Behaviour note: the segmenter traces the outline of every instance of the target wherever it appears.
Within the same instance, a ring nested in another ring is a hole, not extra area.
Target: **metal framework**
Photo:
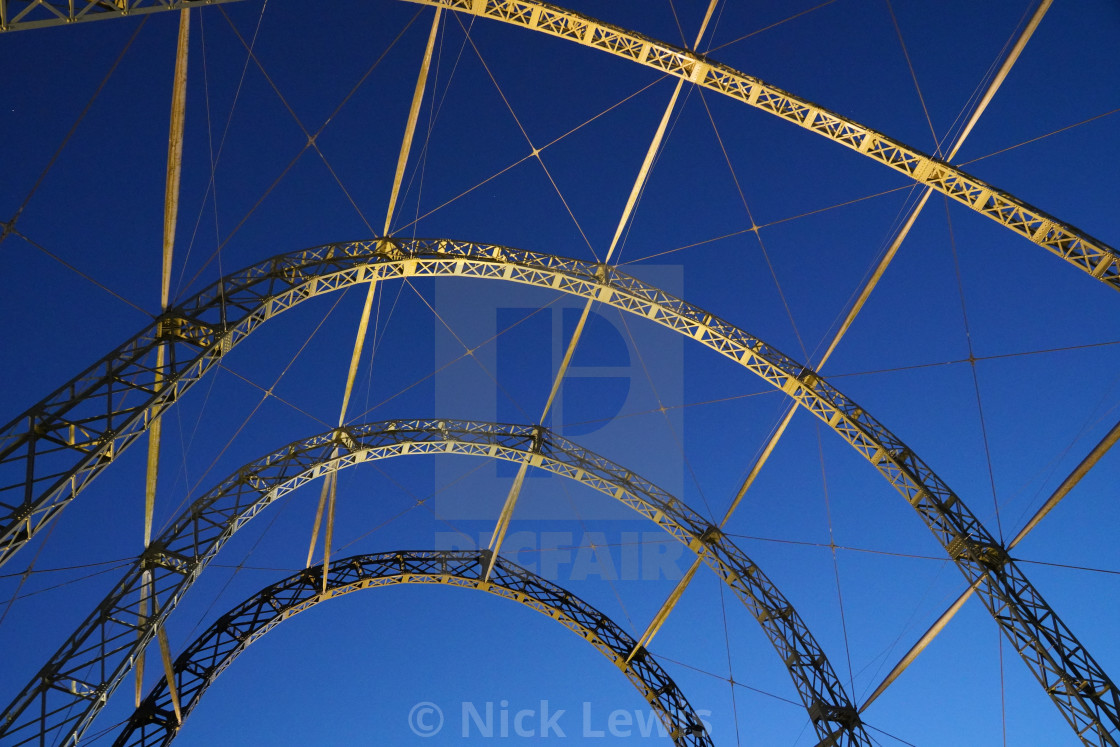
[[[0,32],[65,25],[79,22],[136,15],[175,10],[187,10],[194,7],[237,1],[233,0],[0,0]]]
[[[337,429],[285,447],[239,469],[187,509],[160,538],[154,540],[122,579],[0,716],[0,737],[16,745],[38,740],[41,735],[63,736],[62,744],[75,744],[141,651],[205,567],[232,535],[272,502],[309,482],[344,468],[371,461],[408,455],[457,454],[525,463],[584,484],[627,505],[697,553],[746,606],[759,623],[785,665],[820,736],[835,745],[871,745],[845,690],[823,651],[793,607],[755,563],[731,541],[681,501],[636,474],[538,426],[438,420],[395,420]],[[137,591],[149,573],[158,614],[146,619],[141,613]],[[636,642],[631,640],[622,657],[630,655]]]
[[[607,616],[568,591],[507,560],[497,559],[488,580],[483,578],[489,560],[485,551],[394,551],[338,559],[331,563],[323,592],[323,566],[312,567],[269,586],[222,615],[208,630],[192,642],[175,661],[175,681],[181,694],[184,719],[195,708],[205,691],[244,649],[284,621],[324,601],[359,590],[406,584],[436,585],[478,590],[518,602],[559,622],[587,641],[623,672],[654,711],[676,745],[712,745],[700,719],[677,686],[651,654],[627,663],[627,652],[635,641]],[[133,714],[113,744],[117,747],[167,745],[176,737],[179,729],[165,678],[156,685]]]
[[[443,7],[516,25],[592,47],[685,80],[787,120],[875,160],[917,182],[930,187],[1018,233],[1115,289],[1120,289],[1120,253],[1106,243],[949,164],[814,103],[696,53],[557,6],[534,0],[407,0],[418,4]]]
[[[698,340],[759,375],[832,427],[883,474],[917,511],[981,597],[988,609],[1084,743],[1118,744],[1120,704],[1115,686],[1025,578],[1000,544],[931,469],[890,432],[813,372],[734,326],[609,267],[499,247],[441,240],[399,241],[382,239],[288,254],[249,269],[161,315],[157,322],[0,431],[0,565],[8,559],[224,354],[260,323],[307,298],[361,282],[411,276],[454,275],[500,279],[552,288],[636,313]],[[1120,257],[1114,248],[941,161],[809,102],[702,56],[552,5],[524,0],[409,0],[493,18],[595,47],[736,99],[793,122],[870,157],[1004,225],[1115,288],[1120,288]],[[233,0],[0,0],[0,32],[181,8]],[[71,679],[73,695],[99,702],[105,690],[82,690],[82,680]],[[145,555],[148,570],[169,561],[157,550]],[[692,539],[705,547],[719,531],[710,526]],[[815,722],[859,723],[852,716],[815,718]],[[161,346],[169,351],[166,363],[155,358]]]
[[[490,18],[580,43],[685,80],[794,123],[868,157],[975,210],[1047,250],[1115,289],[1120,289],[1120,253],[1111,246],[1081,230],[949,164],[857,122],[737,70],[696,53],[557,6],[534,0],[405,0],[414,3],[450,9]],[[80,21],[194,7],[237,0],[0,0],[0,32]]]
[[[1040,595],[996,539],[962,501],[915,453],[878,421],[811,370],[731,323],[606,265],[491,245],[440,239],[384,239],[334,244],[277,256],[225,278],[162,315],[155,322],[0,431],[0,508],[5,514],[0,535],[0,560],[6,560],[147,428],[147,424],[260,324],[306,299],[359,283],[409,277],[457,276],[518,282],[589,298],[651,320],[706,345],[765,380],[834,430],[887,479],[915,510],[969,582],[978,585],[981,600],[1077,734],[1089,744],[1116,744],[1120,734],[1120,693],[1104,671]],[[169,355],[162,371],[156,366],[155,349],[165,343]]]

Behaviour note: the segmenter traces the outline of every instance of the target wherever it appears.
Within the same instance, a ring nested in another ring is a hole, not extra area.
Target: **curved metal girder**
[[[1083,231],[947,163],[823,107],[691,51],[613,25],[570,10],[535,0],[406,0],[414,3],[448,8],[513,24],[592,47],[696,84],[792,122],[885,165],[915,181],[932,188],[1008,228],[1114,288],[1120,290],[1120,252]],[[215,0],[0,0],[0,32],[103,18],[142,14],[233,1]]]
[[[1116,289],[1120,289],[1120,253],[1108,244],[949,164],[814,103],[696,53],[557,6],[534,0],[407,0],[414,3],[447,8],[508,23],[592,47],[685,80],[787,120],[849,148],[947,196],[1006,227]]]
[[[601,652],[610,662],[620,669],[649,704],[676,745],[709,745],[713,744],[700,719],[677,686],[652,655],[648,653],[627,663],[627,655],[636,642],[607,616],[568,591],[511,562],[497,558],[488,578],[484,578],[489,559],[484,551],[397,551],[355,556],[331,561],[324,592],[322,565],[306,569],[264,589],[227,612],[183,651],[174,664],[175,681],[181,697],[184,721],[206,690],[244,649],[284,621],[324,601],[364,589],[407,584],[437,585],[484,591],[524,605],[566,626]],[[135,711],[114,743],[115,747],[168,745],[177,735],[179,728],[164,677]]]
[[[158,12],[189,9],[195,7],[237,1],[233,0],[0,0],[0,32],[64,25],[93,20],[149,14]]]
[[[498,246],[438,239],[384,239],[334,244],[278,256],[222,280],[161,316],[156,322],[7,426],[0,435],[0,496],[22,498],[23,503],[0,502],[6,515],[0,537],[0,560],[6,560],[145,429],[147,424],[260,324],[304,300],[359,283],[417,276],[455,276],[502,280],[538,286],[596,300],[656,322],[704,344],[769,382],[835,431],[876,468],[914,508],[970,584],[978,583],[982,601],[1079,736],[1099,744],[1116,744],[1120,730],[1120,691],[1010,559],[998,541],[943,481],[894,434],[815,373],[759,339],[718,317],[608,266]],[[157,372],[155,350],[161,344],[168,346],[168,363]]]
[[[270,503],[310,481],[343,468],[370,461],[407,455],[460,454],[522,463],[528,460],[533,466],[582,483],[627,505],[702,556],[705,563],[727,584],[758,621],[785,664],[820,737],[833,736],[834,744],[867,747],[871,744],[848,697],[825,654],[791,604],[749,557],[687,505],[630,471],[540,427],[464,421],[400,420],[340,428],[287,446],[238,470],[193,504],[158,538],[0,717],[0,738],[12,738],[16,744],[37,740],[41,734],[63,735],[62,744],[75,744],[126,673],[131,662],[226,541]],[[139,589],[148,571],[159,615],[146,621],[140,613]],[[91,681],[87,672],[107,673],[98,681]]]

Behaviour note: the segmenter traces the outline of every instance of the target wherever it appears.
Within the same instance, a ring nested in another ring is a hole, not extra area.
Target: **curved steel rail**
[[[363,282],[417,276],[455,276],[502,280],[538,286],[588,298],[642,316],[699,341],[767,381],[832,428],[877,469],[914,508],[970,584],[977,584],[983,603],[1079,736],[1115,745],[1120,736],[1120,691],[1009,557],[1000,543],[942,480],[893,433],[815,373],[759,339],[708,312],[605,265],[497,246],[440,239],[378,239],[369,241],[334,244],[278,256],[223,279],[162,315],[157,321],[7,426],[0,436],[0,496],[22,503],[0,502],[5,516],[0,534],[0,560],[6,560],[145,429],[148,423],[261,323],[309,298]],[[162,344],[168,348],[167,364],[158,370],[155,351]]]
[[[590,643],[619,668],[647,701],[676,745],[709,745],[713,744],[701,721],[676,684],[651,654],[626,660],[636,642],[611,619],[570,592],[509,561],[497,559],[488,578],[484,578],[489,557],[476,551],[397,551],[355,556],[332,561],[323,593],[322,566],[315,566],[267,587],[221,616],[211,627],[188,646],[175,662],[174,670],[184,721],[209,687],[246,647],[292,616],[323,602],[355,591],[404,584],[439,585],[484,591],[522,604],[557,621]],[[136,710],[114,742],[115,747],[168,745],[177,735],[180,727],[173,710],[166,678],[161,679]]]
[[[443,7],[516,25],[592,47],[688,81],[794,123],[883,164],[921,184],[926,185],[1006,227],[1116,289],[1120,289],[1120,253],[1106,243],[949,164],[829,110],[699,54],[554,5],[534,0],[407,0],[418,4]]]
[[[0,717],[0,737],[5,745],[36,741],[42,734],[65,735],[62,744],[75,744],[153,635],[154,627],[169,615],[190,586],[230,537],[274,500],[321,476],[363,462],[408,455],[459,454],[522,462],[584,484],[627,505],[699,554],[754,615],[784,662],[818,733],[838,745],[871,746],[855,710],[825,655],[789,601],[738,547],[684,503],[632,472],[538,426],[509,425],[467,421],[401,420],[340,428],[290,445],[239,469],[189,508],[156,540]],[[147,573],[150,577],[159,615],[146,624],[141,617],[139,589]]]

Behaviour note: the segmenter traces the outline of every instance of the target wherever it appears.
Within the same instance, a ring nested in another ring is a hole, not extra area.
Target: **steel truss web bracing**
[[[204,569],[236,531],[275,500],[308,483],[341,469],[374,460],[413,455],[455,454],[522,462],[583,484],[621,502],[652,521],[702,557],[756,618],[787,668],[819,735],[837,745],[867,747],[871,744],[850,701],[825,654],[791,604],[749,557],[687,505],[639,476],[538,426],[435,420],[396,420],[337,429],[287,446],[239,469],[191,506],[154,542],[0,717],[0,735],[20,745],[48,734],[69,745],[77,742],[150,639]],[[149,572],[159,615],[142,618],[138,590]],[[630,639],[622,653],[623,664],[636,644]],[[99,679],[90,679],[90,672],[106,673]]]
[[[324,601],[359,590],[406,584],[440,585],[484,591],[520,603],[559,622],[590,643],[623,672],[655,712],[675,745],[712,745],[700,719],[672,679],[649,653],[628,663],[626,658],[635,641],[612,620],[574,595],[509,561],[497,559],[488,578],[484,579],[488,558],[485,551],[397,551],[355,556],[332,561],[323,593],[322,566],[315,566],[265,588],[227,612],[185,649],[175,662],[175,678],[185,718],[197,704],[206,690],[246,647],[289,618]],[[149,693],[114,742],[117,747],[168,745],[179,731],[165,677]]]
[[[377,239],[369,241],[334,244],[278,256],[229,276],[168,311],[153,324],[0,431],[0,507],[4,514],[0,542],[0,559],[6,560],[72,499],[74,495],[144,431],[148,423],[260,324],[306,299],[360,283],[410,277],[453,276],[503,280],[547,288],[595,300],[651,320],[702,343],[758,375],[828,425],[862,455],[896,488],[918,513],[971,585],[976,582],[985,606],[1076,732],[1089,744],[1116,744],[1120,730],[1120,698],[1111,680],[1039,594],[995,538],[961,500],[917,455],[873,417],[813,372],[761,340],[710,313],[605,265],[497,246],[440,239]],[[156,350],[162,343],[169,351],[164,369],[156,371]]]
[[[231,0],[0,0],[0,32],[64,25],[86,21],[146,14],[164,11],[185,10],[195,7],[235,1]]]
[[[551,4],[529,0],[407,0],[415,3],[447,8],[501,21],[582,44],[688,81],[794,123],[887,166],[921,184],[928,186],[1006,227],[1116,289],[1120,289],[1120,254],[1113,247],[1001,190],[978,179],[953,166],[807,100],[696,53]]]

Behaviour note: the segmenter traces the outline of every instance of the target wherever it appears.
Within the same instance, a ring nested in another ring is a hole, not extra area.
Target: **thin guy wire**
[[[959,166],[964,167],[1082,126],[1103,118],[1120,113],[1120,108],[1116,108],[1001,149],[969,160],[960,162]],[[844,207],[898,192],[913,189],[913,184],[905,184],[901,186],[881,191],[838,203],[758,225],[758,229],[766,228]],[[631,265],[675,253],[706,244],[752,232],[754,228],[749,228],[706,239],[690,244],[654,253],[619,263],[621,265]]]
[[[764,242],[760,228],[756,222],[743,191],[742,184],[732,162],[723,139],[702,89],[700,97],[712,128],[746,214],[751,223],[751,227],[746,230],[754,234],[770,274],[780,298],[802,353],[804,360],[808,360],[808,353],[785,292]]]
[[[310,146],[311,142],[304,142],[300,150],[289,162],[282,171],[243,216],[218,247],[202,265],[185,285],[179,286],[189,288],[197,280],[222,249],[244,225],[287,174],[295,165]],[[384,59],[420,15],[423,9],[419,9],[407,23],[334,110],[324,121],[310,138],[317,139],[373,71]]]
[[[547,304],[535,310],[530,314],[487,339],[475,348],[470,349],[406,386],[355,416],[355,419],[364,417],[422,383],[463,360],[507,332],[511,330],[536,314],[543,311],[559,301],[562,297],[558,296]]]
[[[4,241],[10,233],[15,233],[15,225],[26,207],[77,130],[103,89],[107,84],[149,18],[144,16],[116,58],[88,101],[36,180],[22,202],[7,223],[0,222],[0,244]]]
[[[841,626],[849,675],[849,692],[855,692],[850,643],[849,639],[840,578],[839,565],[831,509],[830,493],[819,422],[815,428],[816,433],[823,492],[829,535],[829,548],[831,553],[841,622]]]
[[[271,393],[295,363],[346,295],[345,291],[339,293],[334,303],[304,341],[300,347],[267,389],[265,393],[227,441],[193,485],[188,486],[185,496],[172,513],[173,516],[182,510],[186,502],[191,500],[191,496],[199,487],[211,471],[247,425],[260,407],[269,397]],[[170,524],[170,518],[162,526],[160,532],[164,531]]]
[[[154,319],[155,315],[148,311],[138,304],[130,300],[79,269],[46,248],[41,244],[31,239],[21,232],[13,229],[11,233],[17,236],[46,256],[52,259],[82,278],[122,302],[142,313],[150,319]]]
[[[898,21],[891,0],[885,0],[893,25],[913,83],[921,105],[924,116],[930,131],[935,148],[934,157],[941,157],[941,145],[931,118],[927,104],[923,93]]]
[[[759,34],[773,29],[779,26],[814,12],[834,3],[838,0],[827,0],[815,6],[793,14],[779,21],[770,24],[737,38],[714,47],[711,47],[705,52],[706,56],[748,39]]]
[[[979,383],[966,299],[951,213],[946,197],[945,202],[946,219],[949,236],[949,241],[960,303],[966,343],[969,355],[970,370],[977,406],[989,480],[1000,542],[1004,543],[1004,537],[991,453],[990,443]]]
[[[653,412],[660,412],[691,478],[692,483],[704,504],[710,520],[714,518],[714,513],[699,480],[698,475],[689,458],[682,439],[668,415],[668,409],[665,405],[648,366],[626,319],[626,314],[620,310],[615,310],[622,324],[631,345],[638,357],[639,363],[658,406]]]
[[[724,584],[720,583],[717,587],[720,597],[721,618],[723,627],[728,668],[728,680],[731,699],[733,721],[735,729],[736,744],[741,746],[742,742],[737,703],[733,665],[730,641],[730,635],[727,612],[726,599]]]
[[[220,266],[220,255],[221,243],[220,239],[216,190],[216,169],[221,157],[232,120],[238,104],[250,60],[246,54],[216,154],[213,148],[213,132],[207,59],[204,25],[202,19],[206,14],[199,13],[202,36],[202,47],[204,86],[204,97],[207,122],[210,159],[210,177],[200,202],[199,210],[185,254],[174,294],[177,298],[181,290],[182,283],[206,206],[207,196],[211,196],[214,211],[216,252]],[[269,0],[264,0],[250,44],[250,48],[255,47]]]
[[[525,155],[455,196],[417,217],[411,222],[395,229],[398,233],[413,227],[424,219],[443,209],[493,180],[503,175],[527,160],[534,157],[535,153],[531,151]],[[549,142],[536,149],[537,154],[560,142],[574,133],[655,86],[668,78],[664,77],[648,83],[622,99],[596,114]]]
[[[504,91],[498,82],[467,29],[463,24],[459,14],[454,15],[481,64],[532,151],[531,155],[540,164],[552,186],[596,262],[600,261],[598,255],[559,187],[544,162],[539,149],[535,146],[521,122]]]

